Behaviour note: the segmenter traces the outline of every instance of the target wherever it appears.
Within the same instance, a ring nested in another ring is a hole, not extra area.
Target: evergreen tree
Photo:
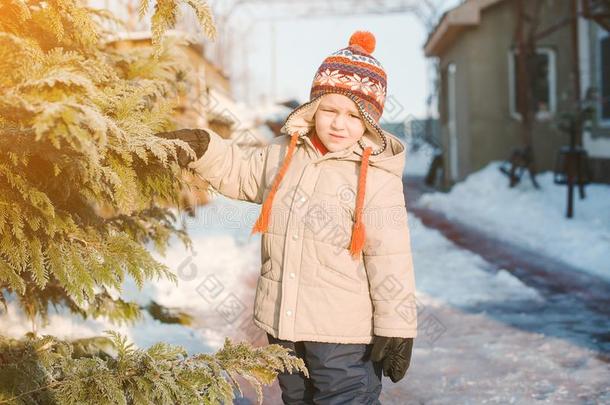
[[[145,350],[134,348],[121,336],[108,330],[109,337],[66,341],[36,334],[36,324],[47,319],[49,306],[65,306],[78,316],[89,317],[105,316],[116,322],[133,322],[141,317],[138,305],[112,296],[130,276],[141,289],[146,280],[163,277],[176,281],[174,273],[151,257],[147,243],[163,254],[171,236],[176,236],[188,247],[191,242],[185,230],[176,226],[171,207],[180,205],[181,182],[176,157],[177,146],[193,153],[185,142],[154,137],[157,132],[174,129],[172,113],[178,95],[187,79],[176,41],[162,35],[176,23],[179,0],[157,0],[152,21],[153,47],[116,52],[103,45],[111,34],[103,22],[116,20],[109,11],[92,9],[78,0],[0,0],[0,300],[6,309],[7,297],[14,297],[32,323],[32,332],[19,340],[0,336],[0,403],[217,403],[231,400],[237,373],[256,385],[260,397],[260,383],[270,384],[281,369],[305,370],[303,362],[276,345],[258,349],[226,340],[223,350],[213,355],[187,356],[184,349],[160,343]],[[212,38],[216,33],[209,7],[197,0],[183,0],[193,8],[205,33]],[[140,10],[142,16],[148,11],[148,0],[142,0]]]

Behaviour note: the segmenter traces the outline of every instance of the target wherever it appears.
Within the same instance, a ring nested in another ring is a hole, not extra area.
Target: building
[[[516,107],[516,61],[513,38],[517,22],[514,0],[468,0],[444,14],[429,36],[424,46],[425,56],[438,58],[439,88],[438,106],[440,123],[440,142],[444,151],[446,173],[444,181],[448,184],[453,184],[495,160],[506,160],[514,147],[521,146],[520,130],[521,118]],[[581,95],[591,86],[599,87],[602,97],[597,104],[596,115],[591,127],[583,136],[583,145],[588,151],[593,171],[593,182],[610,182],[610,43],[607,31],[596,22],[580,17],[578,21],[578,55],[574,55],[571,27],[568,23],[537,40],[536,61],[538,84],[535,94],[537,108],[532,141],[537,171],[553,170],[559,147],[569,144],[568,135],[558,130],[556,123],[561,114],[573,109],[574,91],[574,60],[580,60]],[[572,2],[567,0],[543,2],[540,27],[555,27],[565,19]]]

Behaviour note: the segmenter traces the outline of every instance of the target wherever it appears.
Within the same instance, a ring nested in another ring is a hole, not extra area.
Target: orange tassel
[[[285,157],[281,168],[275,178],[270,192],[263,204],[261,212],[252,230],[251,235],[252,235],[258,232],[263,232],[267,231],[272,206],[275,195],[292,159],[295,150],[298,137],[298,133],[294,133],[291,137],[291,139],[287,153]]]
[[[362,219],[362,215],[365,192],[366,179],[368,168],[369,157],[372,151],[371,147],[364,148],[359,176],[355,210],[355,221],[352,232],[352,236],[350,246],[350,253],[354,258],[358,258],[363,248],[365,240],[365,227]]]

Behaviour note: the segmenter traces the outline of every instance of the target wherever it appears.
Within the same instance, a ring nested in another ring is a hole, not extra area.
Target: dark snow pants
[[[382,366],[380,362],[374,362],[369,359],[373,344],[348,344],[313,342],[306,341],[294,342],[275,338],[267,332],[269,344],[278,344],[292,350],[291,354],[303,359],[309,372],[309,379],[302,372],[290,374],[286,372],[278,374],[278,379],[282,394],[282,399],[285,404],[310,404],[323,405],[356,404],[376,405],[380,403],[378,398],[381,392]]]

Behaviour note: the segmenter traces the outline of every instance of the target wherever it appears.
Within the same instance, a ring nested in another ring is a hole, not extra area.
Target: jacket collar
[[[387,140],[387,145],[386,150],[380,154],[369,157],[369,165],[375,167],[379,168],[394,174],[402,178],[405,163],[406,151],[404,144],[394,135],[384,130],[384,134]],[[352,161],[360,161],[363,154],[363,150],[357,142],[349,148],[339,151],[333,152],[329,151],[323,156],[315,147],[307,132],[305,135],[300,135],[297,141],[297,147],[305,147],[309,155],[314,157],[314,162],[317,163],[330,159]],[[376,146],[369,141],[369,138],[364,138],[363,143],[367,146],[372,146],[374,150]]]
[[[330,159],[360,161],[364,151],[357,142],[351,147],[341,151],[327,153],[323,155],[316,149],[308,135],[314,126],[314,115],[321,100],[321,96],[299,106],[290,113],[281,129],[283,133],[290,135],[298,132],[297,146],[306,144],[308,153],[318,162]],[[369,156],[369,165],[380,168],[401,177],[405,162],[405,147],[396,136],[383,129],[377,124],[371,123],[364,117],[366,126],[366,130],[362,138],[362,143],[366,146],[371,146],[374,151],[380,149],[383,145],[380,134],[384,135],[386,139],[386,148],[379,154]]]

